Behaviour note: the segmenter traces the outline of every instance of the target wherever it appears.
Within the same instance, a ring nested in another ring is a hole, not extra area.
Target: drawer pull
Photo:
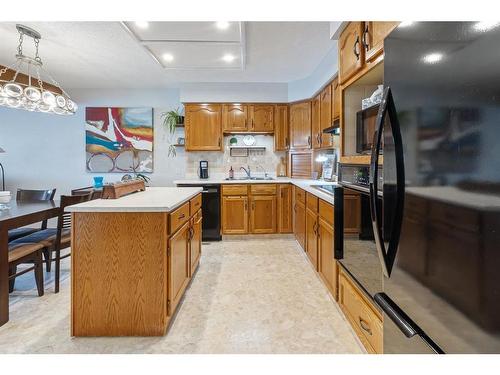
[[[359,316],[359,321],[360,327],[370,335],[372,335],[372,331],[368,324],[365,320],[360,317]]]
[[[185,218],[185,214],[183,213],[180,215],[179,215],[178,219],[182,219]]]

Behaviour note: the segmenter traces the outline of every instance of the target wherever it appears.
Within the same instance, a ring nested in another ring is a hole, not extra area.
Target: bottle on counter
[[[234,171],[232,167],[233,166],[230,166],[229,175],[229,179],[233,179],[234,177]]]

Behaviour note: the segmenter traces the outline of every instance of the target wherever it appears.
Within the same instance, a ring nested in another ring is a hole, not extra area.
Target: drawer
[[[295,202],[300,202],[304,204],[305,204],[305,193],[306,193],[303,189],[296,187],[295,188]]]
[[[331,225],[333,226],[334,222],[334,206],[320,199],[319,202],[319,216],[322,218]]]
[[[251,185],[250,190],[251,194],[254,195],[275,195],[277,190],[277,189],[275,184],[259,184],[257,185]]]
[[[192,221],[193,223],[197,222],[201,217],[202,219],[202,211],[200,208],[198,211],[193,214],[195,215],[192,215]]]
[[[187,202],[172,212],[170,214],[170,231],[171,235],[173,233],[186,222],[189,220],[190,216],[190,202]]]
[[[308,192],[306,192],[306,207],[313,212],[317,213],[318,211],[318,198],[312,194]]]
[[[247,195],[248,191],[248,185],[242,184],[238,185],[236,184],[234,184],[229,185],[222,185],[222,194],[225,195]]]
[[[191,199],[190,202],[190,216],[191,216],[195,213],[201,208],[202,200],[202,196],[203,195],[199,194],[198,195]]]
[[[383,327],[381,319],[371,304],[362,294],[362,293],[341,269],[339,280],[339,304],[348,320],[368,352],[372,353],[383,354]]]

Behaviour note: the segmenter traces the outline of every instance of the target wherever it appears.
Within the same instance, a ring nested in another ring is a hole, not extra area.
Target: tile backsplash
[[[199,161],[204,160],[208,161],[210,175],[227,175],[230,168],[232,166],[236,176],[240,176],[245,173],[239,168],[250,166],[253,174],[257,176],[262,175],[266,172],[271,176],[275,176],[280,162],[280,158],[286,158],[286,152],[274,152],[274,139],[272,135],[254,135],[256,141],[254,145],[265,147],[265,150],[250,150],[248,156],[242,157],[230,156],[229,140],[234,136],[224,136],[224,152],[192,152],[186,153],[187,160],[186,165],[186,178],[196,177],[198,173]],[[243,139],[244,135],[235,135],[238,141],[236,145],[243,145]]]

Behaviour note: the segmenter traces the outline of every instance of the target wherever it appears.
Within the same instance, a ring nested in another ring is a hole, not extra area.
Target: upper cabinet
[[[287,151],[290,145],[289,140],[289,108],[287,104],[277,104],[274,109],[274,124],[275,128],[274,139],[275,151]]]
[[[245,104],[222,104],[222,126],[224,132],[231,132],[246,131],[248,124],[248,106]]]
[[[320,147],[324,148],[332,146],[332,138],[327,134],[323,134],[323,130],[331,126],[332,126],[332,88],[330,84],[321,91],[320,96],[320,138],[319,136],[320,143]]]
[[[186,142],[185,146],[187,151],[222,151],[222,130],[221,121],[222,109],[220,104],[185,104],[185,132]]]
[[[290,138],[291,142],[290,147],[297,149],[311,148],[311,101],[297,103],[290,105]]]
[[[364,56],[365,50],[362,44],[362,38],[364,30],[364,22],[350,22],[339,37],[339,73],[340,83],[342,84],[359,71],[361,70],[364,64]]]
[[[338,77],[337,77],[332,81],[331,85],[332,91],[332,120],[335,120],[339,119],[340,115],[341,104],[340,103],[340,90]]]
[[[253,105],[249,105],[249,111],[250,119],[248,127],[248,131],[253,132],[267,132],[272,133],[274,130],[274,105],[268,104],[257,104]]]
[[[365,57],[366,61],[371,61],[380,55],[383,51],[383,43],[385,38],[400,22],[382,22],[368,21],[364,23],[364,29],[363,36],[362,40],[365,51]]]
[[[318,95],[312,99],[311,104],[311,123],[312,145],[312,149],[317,149],[321,147],[321,134],[320,111],[320,107],[321,95]]]

